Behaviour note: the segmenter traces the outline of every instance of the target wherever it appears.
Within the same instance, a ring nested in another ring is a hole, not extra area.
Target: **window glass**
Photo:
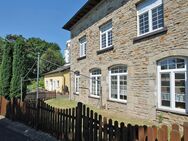
[[[111,76],[111,98],[113,98],[117,99],[118,88],[117,85],[118,84],[117,80],[117,76]]]
[[[169,58],[171,59],[167,59],[163,61],[160,63],[161,67],[161,70],[172,69],[180,69],[185,67],[185,63],[184,59],[178,58]]]
[[[79,85],[80,81],[79,83],[80,79],[80,77],[79,72],[76,72],[75,75],[75,90],[76,94],[79,94],[79,90],[80,84]]]
[[[148,12],[145,13],[139,16],[139,22],[140,34],[145,34],[143,33],[149,32],[149,23]]]
[[[156,29],[164,26],[163,15],[163,6],[162,5],[158,7],[153,9],[152,12],[152,27],[154,31]]]
[[[100,69],[96,69],[92,71],[91,74],[91,95],[94,96],[100,96],[100,92],[101,82],[101,70]]]
[[[108,48],[106,47],[111,47],[112,45],[113,36],[112,35],[112,22],[111,21],[109,22],[104,25],[100,27],[100,35],[101,49]]]
[[[127,76],[120,76],[120,99],[125,100],[128,98],[126,96],[127,92]]]
[[[144,0],[144,1],[137,5],[137,9],[138,27],[138,35],[140,35],[154,31],[163,27],[164,27],[164,18],[163,5],[162,0]]]
[[[176,103],[175,104],[176,108],[184,109],[186,108],[185,105],[185,95],[186,91],[185,86],[185,73],[175,73],[175,99]]]
[[[170,107],[170,74],[166,73],[168,74],[161,74],[161,100],[162,106],[165,106]]]
[[[116,66],[111,68],[110,70],[111,88],[110,87],[111,93],[110,98],[117,100],[121,100],[126,101],[127,99],[127,68],[128,67],[124,66],[119,65],[121,66]]]
[[[169,108],[177,111],[178,110],[182,111],[182,110],[186,111],[186,106],[187,86],[186,87],[187,80],[186,82],[187,71],[186,66],[185,59],[181,58],[168,58],[159,62],[160,67],[159,72],[161,82],[160,83],[160,98],[161,104],[160,106]]]
[[[102,48],[105,48],[106,46],[106,33],[102,34]]]
[[[86,45],[87,47],[86,38],[85,36],[83,37],[79,40],[80,42],[80,57],[82,57],[86,55]]]

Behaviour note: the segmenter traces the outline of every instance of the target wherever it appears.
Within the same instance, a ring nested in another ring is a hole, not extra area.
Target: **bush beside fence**
[[[77,108],[65,109],[60,109],[52,107],[41,100],[38,100],[38,104],[34,103],[23,102],[15,99],[10,101],[5,102],[1,102],[1,107],[2,109],[2,104],[6,103],[6,116],[12,120],[22,122],[32,127],[45,132],[49,133],[54,136],[59,140],[72,141],[169,141],[188,141],[188,123],[184,123],[184,131],[183,136],[181,136],[178,125],[173,123],[172,128],[169,137],[168,127],[164,125],[159,128],[155,126],[149,127],[145,126],[141,126],[135,125],[135,126],[128,124],[127,126],[122,122],[121,124],[117,121],[113,121],[102,116],[92,110],[82,103],[78,103]]]

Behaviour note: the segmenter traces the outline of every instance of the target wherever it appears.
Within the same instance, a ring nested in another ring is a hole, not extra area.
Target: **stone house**
[[[88,0],[84,6],[65,24],[63,28],[71,32],[71,45],[70,49],[71,63],[71,72],[71,97],[73,99],[98,106],[102,105],[108,109],[120,112],[125,115],[152,120],[156,120],[158,116],[164,118],[163,122],[170,123],[182,123],[188,120],[188,86],[187,77],[188,67],[188,3],[186,0]]]

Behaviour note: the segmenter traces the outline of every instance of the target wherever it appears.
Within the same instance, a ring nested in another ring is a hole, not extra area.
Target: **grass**
[[[104,117],[109,118],[107,119],[112,119],[113,121],[124,122],[125,124],[129,124],[129,123],[133,125],[137,124],[140,125],[152,125],[152,121],[151,123],[150,121],[136,118],[125,116],[125,113],[121,114],[123,113],[118,113],[113,111],[102,109],[100,109],[96,107],[89,105],[85,105],[88,107],[99,114],[100,114]],[[77,103],[78,102],[71,100],[66,99],[68,98],[57,98],[55,99],[47,100],[46,103],[54,107],[63,109],[76,107]]]
[[[70,100],[63,98],[55,98],[57,99],[52,99],[45,101],[46,103],[54,107],[63,109],[72,108],[77,106],[77,102],[76,101]]]

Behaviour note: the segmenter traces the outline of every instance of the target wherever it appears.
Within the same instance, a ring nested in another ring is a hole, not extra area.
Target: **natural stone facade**
[[[188,2],[185,0],[164,0],[164,23],[167,28],[167,32],[165,32],[145,38],[136,42],[132,41],[137,37],[137,15],[136,4],[141,0],[103,0],[80,20],[71,28],[71,71],[80,71],[80,95],[74,95],[74,73],[71,74],[71,97],[76,100],[92,104],[96,106],[100,106],[100,100],[98,99],[89,97],[90,91],[90,79],[84,76],[90,76],[90,69],[97,68],[101,69],[102,77],[102,103],[107,109],[112,110],[136,117],[153,120],[155,121],[160,112],[165,113],[157,109],[157,62],[164,58],[174,56],[181,56],[188,57]],[[123,64],[127,65],[128,71],[127,86],[128,88],[127,103],[121,103],[108,100],[109,94],[109,74],[108,69],[109,67],[118,64]],[[113,43],[114,49],[97,55],[97,52],[100,48],[100,36],[99,27],[111,19],[112,21]],[[81,60],[77,60],[79,57],[79,39],[84,36],[86,36],[87,42],[86,58]],[[176,113],[167,114],[169,119],[175,117],[177,122],[181,123],[188,120],[188,115],[185,115],[178,121]],[[172,119],[169,121],[175,121]]]

